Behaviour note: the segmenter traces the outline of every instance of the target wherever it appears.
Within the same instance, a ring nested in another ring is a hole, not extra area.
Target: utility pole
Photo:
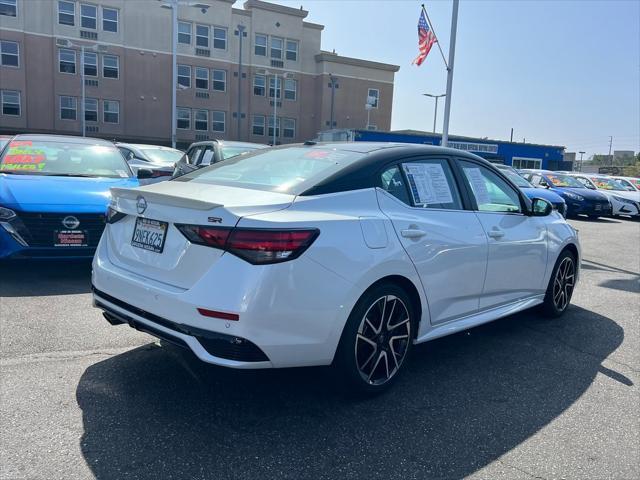
[[[511,129],[510,142],[513,142],[513,131],[514,133],[513,126]]]
[[[583,161],[583,155],[587,152],[581,151],[579,151],[580,157],[579,170],[581,173],[582,169]]]
[[[610,136],[609,148],[609,152],[610,166],[613,166],[613,159],[611,151],[612,149],[612,136]]]
[[[441,144],[445,147],[448,146],[448,141],[449,125],[451,102],[452,85],[453,79],[455,53],[455,49],[459,0],[453,0],[453,5],[451,25],[451,31],[449,53],[448,71],[447,80],[446,96],[443,131]]]
[[[337,79],[331,74],[329,74],[330,81],[331,87],[331,97],[330,120],[330,129],[334,129],[334,114],[335,94],[335,90],[337,82]]]
[[[245,31],[245,26],[240,24],[239,24],[235,33],[239,38],[239,49],[238,72],[238,89],[237,112],[237,140],[240,141],[241,139],[241,132],[242,88],[242,50],[243,38],[247,35]]]

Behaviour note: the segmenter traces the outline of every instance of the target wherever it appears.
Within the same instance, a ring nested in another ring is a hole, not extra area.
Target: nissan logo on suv
[[[66,228],[70,230],[73,230],[78,228],[80,224],[80,221],[74,216],[66,216],[62,221],[62,225]]]

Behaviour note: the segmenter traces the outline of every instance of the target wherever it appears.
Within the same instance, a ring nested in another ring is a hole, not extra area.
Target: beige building
[[[390,130],[394,75],[398,66],[341,56],[320,50],[323,26],[305,21],[308,11],[255,0],[247,0],[241,9],[233,8],[234,0],[203,0],[202,6],[178,6],[177,142],[181,147],[197,140],[217,138],[270,143],[275,122],[278,143],[299,142],[313,138],[318,131],[331,128],[332,103],[334,128],[366,128],[369,114],[369,129]],[[82,69],[84,76],[86,135],[136,142],[169,143],[171,138],[172,40],[172,10],[156,0],[0,0],[0,133],[39,132],[82,134]],[[242,53],[242,68],[239,74],[240,41]],[[80,47],[85,46],[83,62]],[[277,119],[274,123],[274,99]]]

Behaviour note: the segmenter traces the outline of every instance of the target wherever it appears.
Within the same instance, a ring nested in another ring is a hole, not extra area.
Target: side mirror
[[[553,210],[552,204],[548,201],[544,199],[540,198],[533,198],[532,201],[532,205],[531,212],[532,216],[546,216],[550,215]]]
[[[153,177],[153,173],[151,170],[147,169],[140,168],[137,172],[137,178],[140,179],[149,179]]]

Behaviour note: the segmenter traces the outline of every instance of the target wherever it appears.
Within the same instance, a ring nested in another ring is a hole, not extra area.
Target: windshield
[[[349,163],[363,157],[362,153],[329,149],[301,147],[292,147],[281,149],[261,149],[247,155],[200,169],[178,178],[174,181],[195,181],[205,183],[217,184],[295,194],[300,194],[303,190],[302,185],[309,187],[339,170]]]
[[[157,163],[167,164],[167,165],[176,163],[181,159],[184,154],[183,152],[176,150],[165,149],[151,148],[140,148],[144,153],[152,162]]]
[[[0,152],[8,142],[8,139],[0,139]]]
[[[521,188],[532,188],[533,186],[524,178],[513,170],[505,168],[500,168],[501,171],[514,183]]]
[[[118,149],[114,146],[74,143],[67,143],[55,141],[18,141],[10,142],[0,159],[0,171],[7,173],[37,175],[93,177],[127,178],[131,176],[131,171]]]
[[[222,160],[234,157],[241,154],[256,150],[256,147],[244,146],[222,146],[221,150]]]
[[[587,188],[581,184],[578,180],[570,176],[559,174],[548,174],[546,176],[552,184],[552,186],[557,187]]]
[[[590,177],[590,180],[595,184],[598,189],[617,191],[626,191],[626,189],[619,183],[615,180],[607,178],[599,177]]]

